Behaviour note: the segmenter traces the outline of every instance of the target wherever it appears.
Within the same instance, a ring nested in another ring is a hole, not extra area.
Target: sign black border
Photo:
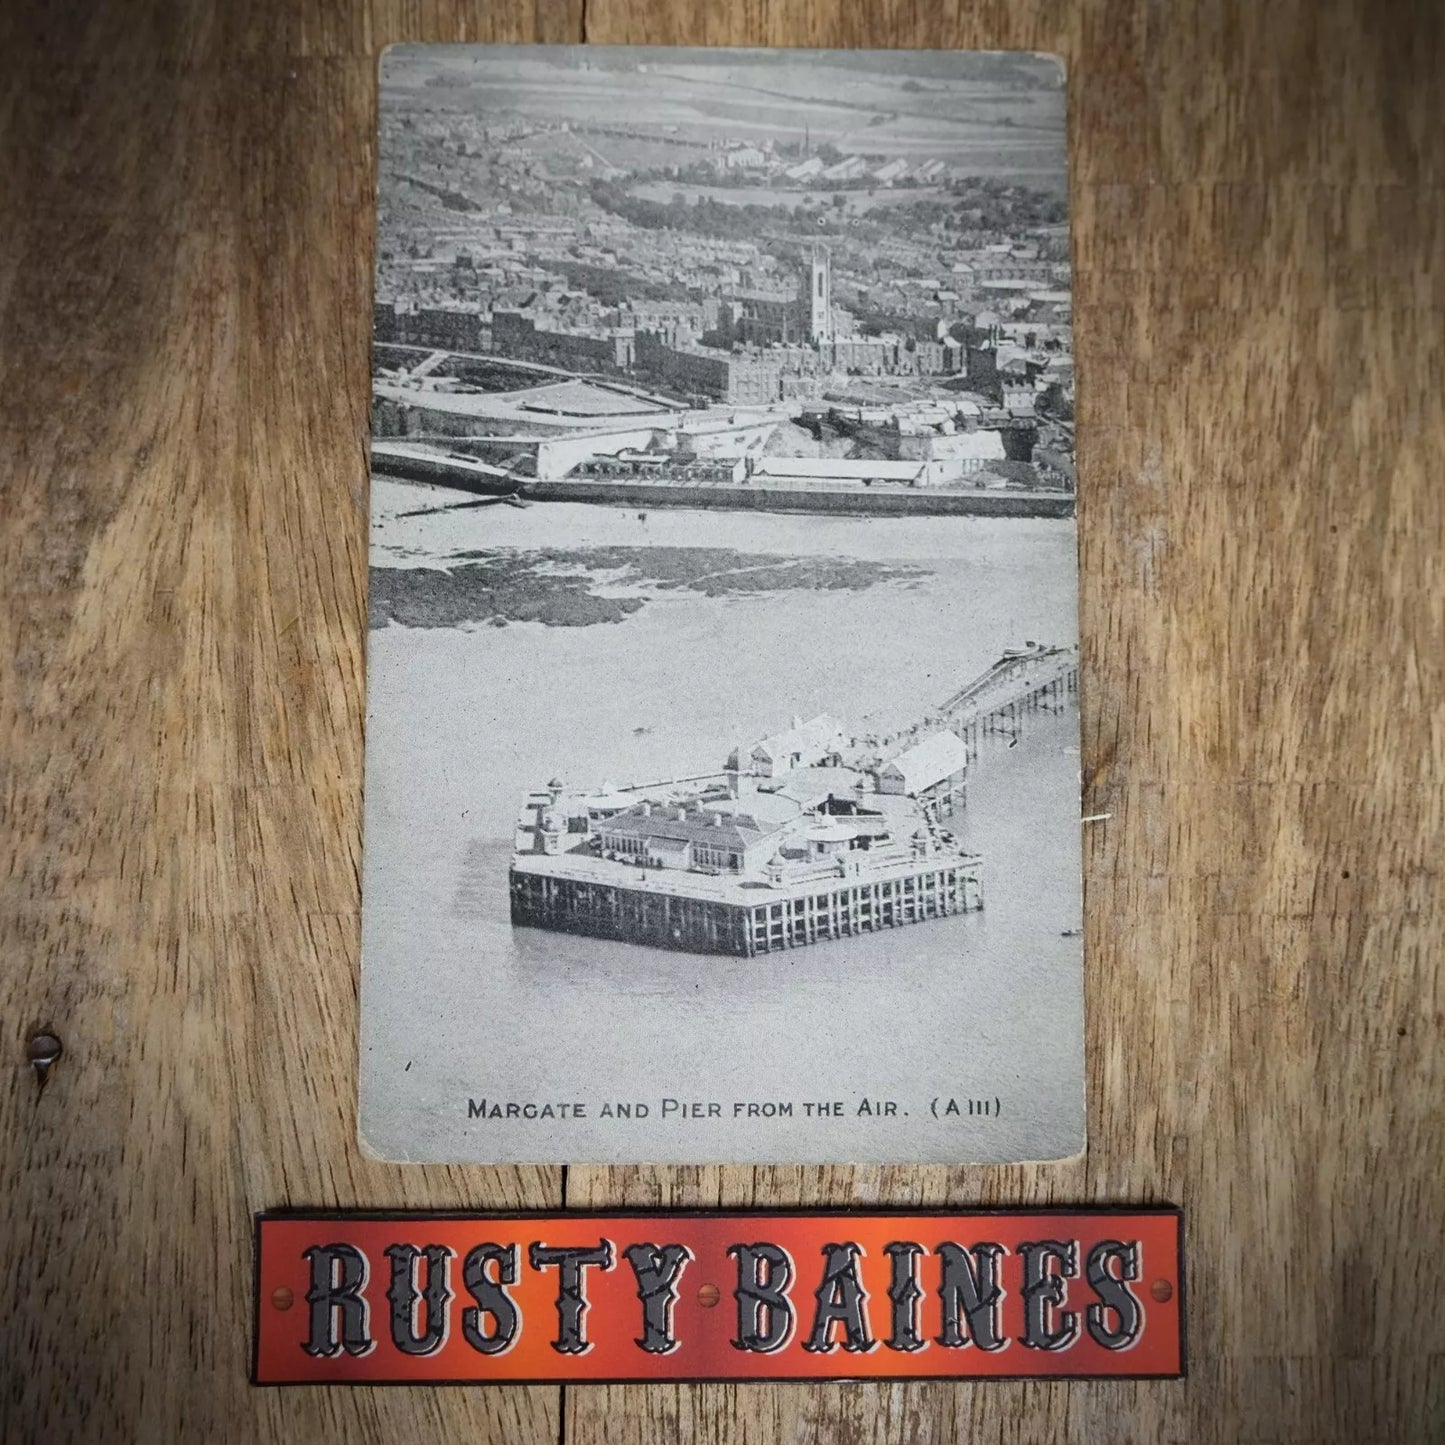
[[[813,1208],[748,1210],[722,1208],[654,1209],[564,1209],[543,1211],[332,1209],[281,1208],[258,1211],[253,1215],[253,1317],[249,1381],[253,1388],[277,1389],[331,1387],[370,1388],[555,1386],[559,1388],[628,1385],[934,1383],[942,1385],[1072,1381],[1173,1381],[1187,1379],[1189,1355],[1184,1216],[1183,1207],[1117,1204],[1104,1206],[970,1207],[943,1209],[863,1209],[839,1206]],[[1177,1372],[977,1375],[739,1375],[692,1377],[622,1376],[573,1380],[552,1376],[487,1380],[474,1378],[262,1381],[258,1379],[262,1307],[260,1277],[262,1224],[268,1220],[318,1223],[335,1220],[375,1223],[435,1220],[533,1222],[597,1219],[705,1218],[756,1221],[781,1218],[892,1218],[926,1220],[992,1217],[1125,1216],[1172,1216],[1175,1221],[1176,1272],[1179,1319],[1179,1368]]]

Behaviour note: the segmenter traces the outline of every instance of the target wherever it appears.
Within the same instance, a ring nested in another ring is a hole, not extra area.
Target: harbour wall
[[[516,493],[518,484],[514,477],[487,474],[480,469],[464,466],[444,456],[429,456],[419,452],[410,454],[372,452],[371,471],[378,475],[433,483],[480,496],[506,496]]]
[[[742,510],[849,515],[931,515],[1068,518],[1074,516],[1074,496],[1070,493],[1017,492],[1002,489],[950,490],[935,488],[901,488],[885,490],[877,487],[825,489],[768,487],[755,484],[691,486],[683,483],[603,482],[575,481],[542,482],[527,480],[520,493],[530,500],[584,502],[645,509],[676,507],[706,510]]]
[[[379,474],[433,482],[478,495],[517,494],[528,500],[590,503],[640,509],[676,508],[844,515],[929,515],[1070,518],[1075,514],[1073,493],[982,489],[915,488],[850,485],[787,487],[750,482],[738,485],[632,480],[620,481],[491,477],[446,455],[373,455],[373,470]]]

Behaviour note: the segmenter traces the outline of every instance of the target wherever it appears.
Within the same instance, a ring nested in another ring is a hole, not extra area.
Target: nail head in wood
[[[50,1069],[60,1057],[63,1051],[61,1041],[56,1035],[46,1032],[38,1032],[31,1038],[28,1048],[28,1061],[35,1071],[40,1087],[44,1086]]]

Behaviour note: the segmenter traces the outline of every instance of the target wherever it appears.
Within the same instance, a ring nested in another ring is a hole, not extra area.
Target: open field
[[[1055,93],[1042,84],[1036,88],[933,76],[902,77],[869,72],[861,59],[843,67],[822,67],[810,74],[791,68],[785,79],[774,66],[742,56],[684,63],[670,56],[664,68],[565,70],[567,86],[558,86],[564,62],[523,50],[505,58],[464,54],[418,60],[410,75],[389,74],[388,83],[422,109],[470,112],[485,117],[527,117],[576,125],[584,145],[626,170],[689,163],[720,135],[787,146],[834,144],[842,151],[966,163],[973,174],[1014,176],[1032,185],[1048,185],[1060,167],[1063,139]],[[614,115],[619,126],[655,129],[657,138],[590,134],[598,115]],[[575,135],[557,146],[561,153],[581,153]],[[545,152],[552,145],[530,140],[522,143]]]
[[[791,209],[798,206],[813,204],[833,208],[834,194],[844,197],[843,209],[852,212],[864,212],[884,207],[895,209],[912,201],[937,200],[946,194],[940,187],[923,187],[895,190],[880,186],[871,194],[867,190],[835,192],[828,187],[783,189],[766,186],[712,186],[659,181],[641,183],[628,189],[633,196],[668,205],[676,195],[682,195],[689,205],[705,200],[732,206],[752,205]]]

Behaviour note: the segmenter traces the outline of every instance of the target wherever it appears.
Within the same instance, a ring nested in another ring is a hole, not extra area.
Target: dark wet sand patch
[[[862,590],[881,583],[914,581],[928,574],[928,568],[839,557],[782,557],[715,548],[609,546],[593,548],[458,553],[450,568],[372,568],[370,574],[370,626],[383,627],[392,622],[411,627],[455,627],[471,623],[536,621],[551,626],[580,626],[621,621],[646,605],[647,596],[607,597],[594,590],[606,573],[606,583],[661,593],[683,589],[712,597],[791,590]]]

